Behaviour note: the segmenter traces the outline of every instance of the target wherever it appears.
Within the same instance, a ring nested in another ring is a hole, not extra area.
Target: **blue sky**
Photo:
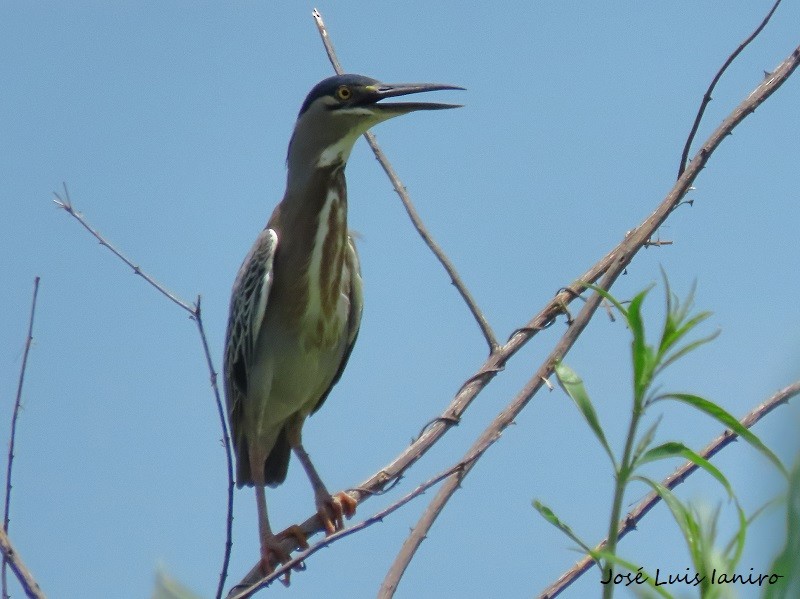
[[[207,598],[216,587],[224,540],[225,470],[219,425],[194,324],[104,249],[50,200],[63,181],[86,218],[154,277],[188,301],[202,294],[205,323],[216,366],[220,366],[230,287],[238,266],[283,191],[286,146],[299,105],[313,84],[332,73],[306,3],[36,2],[7,2],[0,9],[0,129],[3,217],[0,221],[0,424],[10,420],[34,276],[43,278],[17,441],[10,535],[49,597],[148,597],[159,565]],[[772,2],[574,3],[375,3],[338,1],[318,3],[346,69],[389,81],[437,81],[465,86],[468,91],[438,93],[435,99],[466,104],[461,110],[410,115],[374,130],[435,238],[448,253],[502,339],[615,244],[656,206],[675,180],[680,153],[703,91],[721,63],[762,18]],[[613,290],[624,299],[657,279],[662,265],[679,295],[698,282],[697,307],[715,312],[702,332],[721,330],[720,338],[668,372],[663,388],[702,393],[739,417],[800,374],[797,251],[800,80],[795,76],[727,140],[695,183],[694,204],[677,209],[659,235],[675,245],[643,251]],[[331,490],[357,485],[399,453],[425,422],[440,413],[485,357],[484,341],[443,271],[418,238],[364,141],[357,143],[348,167],[350,226],[359,232],[366,301],[362,332],[344,378],[305,429],[306,446]],[[400,587],[397,597],[532,597],[578,559],[567,541],[529,506],[534,496],[549,504],[589,542],[603,538],[612,492],[611,468],[566,395],[541,392],[474,470],[430,533]],[[314,556],[289,589],[270,589],[278,597],[371,596],[431,493],[381,523]],[[470,409],[461,425],[414,467],[392,495],[363,503],[357,517],[367,516],[455,461],[533,372],[565,327],[560,321],[520,352]],[[585,378],[614,447],[621,448],[629,404],[628,335],[622,324],[598,315],[567,360]],[[700,141],[796,46],[800,7],[788,2],[720,83],[699,134]],[[649,567],[682,572],[691,563],[663,505],[619,549]],[[779,477],[763,458],[740,442],[716,458],[751,512],[781,489]],[[236,493],[231,581],[249,569],[258,555],[254,497],[245,489]],[[267,495],[276,528],[307,518],[314,498],[295,462],[285,485]],[[718,424],[686,410],[666,407],[660,435],[700,449],[721,430]],[[788,462],[794,454],[799,408],[783,407],[754,430]],[[780,513],[760,521],[741,564],[766,571],[782,535]],[[712,479],[699,474],[680,490],[681,497],[714,504],[723,498]],[[593,596],[599,586],[592,572],[565,596]],[[647,311],[654,329],[663,304],[660,289],[653,292]],[[633,487],[630,504],[646,492]]]

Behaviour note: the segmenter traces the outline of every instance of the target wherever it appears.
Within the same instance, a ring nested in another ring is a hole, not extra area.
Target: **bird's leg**
[[[265,489],[263,485],[256,483],[255,488],[258,517],[260,545],[261,547],[261,560],[260,565],[262,574],[267,575],[274,571],[273,563],[285,563],[290,560],[290,555],[281,546],[280,540],[272,531],[269,523],[266,506]]]
[[[318,515],[327,535],[344,528],[343,517],[350,518],[355,514],[357,502],[345,492],[341,492],[332,497],[328,491],[312,463],[310,458],[299,439],[291,445],[295,453],[304,468],[313,488]]]
[[[290,537],[294,538],[297,546],[304,549],[308,547],[306,536],[298,526],[291,526],[277,535],[272,532],[268,517],[263,476],[254,476],[254,483],[258,515],[261,555],[260,568],[263,575],[268,575],[274,571],[274,564],[282,564],[290,561],[291,556],[281,545],[283,540]],[[283,582],[288,586],[289,578],[288,572]]]

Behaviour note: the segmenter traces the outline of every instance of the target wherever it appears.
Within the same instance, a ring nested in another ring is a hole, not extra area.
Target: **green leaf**
[[[708,311],[700,313],[687,322],[685,321],[692,307],[696,284],[693,284],[682,306],[680,301],[670,288],[666,273],[662,270],[662,276],[665,287],[666,309],[665,319],[658,351],[659,356],[664,355],[672,346],[701,321],[711,315]]]
[[[791,599],[800,597],[800,458],[795,464],[790,477],[787,501],[787,534],[786,543],[782,551],[775,560],[770,572],[782,576],[776,584],[767,586],[764,595],[764,599]]]
[[[643,454],[636,464],[637,467],[650,462],[677,457],[681,457],[693,463],[707,472],[715,478],[727,491],[729,498],[733,497],[733,491],[729,482],[719,469],[718,469],[707,460],[680,442],[668,442],[653,448]]]
[[[660,356],[659,361],[655,374],[659,373],[667,367],[688,353],[701,346],[714,340],[722,331],[718,330],[713,333],[690,343],[686,345],[667,356]]]
[[[533,506],[545,520],[557,528],[577,544],[578,544],[583,551],[588,554],[592,554],[592,549],[588,544],[578,537],[568,525],[559,519],[549,507],[535,499],[531,502]]]
[[[656,420],[640,438],[634,451],[632,461],[634,465],[633,468],[635,469],[639,461],[640,456],[649,448],[655,436],[658,427],[662,418],[660,415]]]
[[[641,306],[648,292],[644,291],[635,296],[630,303],[627,315],[627,322],[633,336],[632,345],[632,352],[634,388],[634,398],[637,409],[641,406],[646,390],[652,379],[653,349],[647,346],[643,321],[641,314]]]
[[[637,475],[632,478],[643,482],[652,488],[662,499],[671,511],[676,522],[685,538],[690,539],[693,535],[691,523],[692,517],[689,511],[672,492],[672,491],[660,483],[648,477]]]
[[[763,504],[752,513],[746,520],[746,524],[748,529],[752,523],[764,513],[779,506],[784,505],[785,497],[781,495],[773,498]],[[738,534],[732,538],[724,548],[724,553],[729,554],[734,550],[734,546],[739,543]]]
[[[743,509],[736,498],[733,499],[739,516],[739,527],[733,541],[736,548],[733,556],[728,557],[731,571],[734,571],[740,560],[744,550],[745,543],[749,522]]]
[[[556,365],[554,369],[560,384],[566,393],[573,399],[579,410],[609,456],[616,470],[617,467],[615,458],[606,438],[598,417],[586,390],[582,380],[577,373],[564,363],[559,361]]]
[[[784,466],[775,454],[768,448],[763,443],[759,438],[745,427],[735,418],[720,406],[710,401],[696,395],[681,393],[669,393],[659,396],[659,398],[675,399],[688,404],[716,419],[754,447],[772,462],[784,476],[788,478],[788,474]]]

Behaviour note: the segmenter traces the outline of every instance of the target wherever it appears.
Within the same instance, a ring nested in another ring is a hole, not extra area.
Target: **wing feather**
[[[278,241],[277,233],[272,228],[265,228],[259,235],[240,268],[233,286],[225,345],[224,366],[225,389],[228,413],[232,439],[240,472],[243,468],[249,471],[249,467],[241,424],[242,416],[242,403],[248,392],[249,373],[253,363],[256,341],[265,316],[273,277],[273,263]]]

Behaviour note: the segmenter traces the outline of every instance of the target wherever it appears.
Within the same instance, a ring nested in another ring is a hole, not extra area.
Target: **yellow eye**
[[[341,101],[347,101],[351,99],[353,94],[352,90],[348,86],[342,85],[336,90],[335,94],[337,99]]]

